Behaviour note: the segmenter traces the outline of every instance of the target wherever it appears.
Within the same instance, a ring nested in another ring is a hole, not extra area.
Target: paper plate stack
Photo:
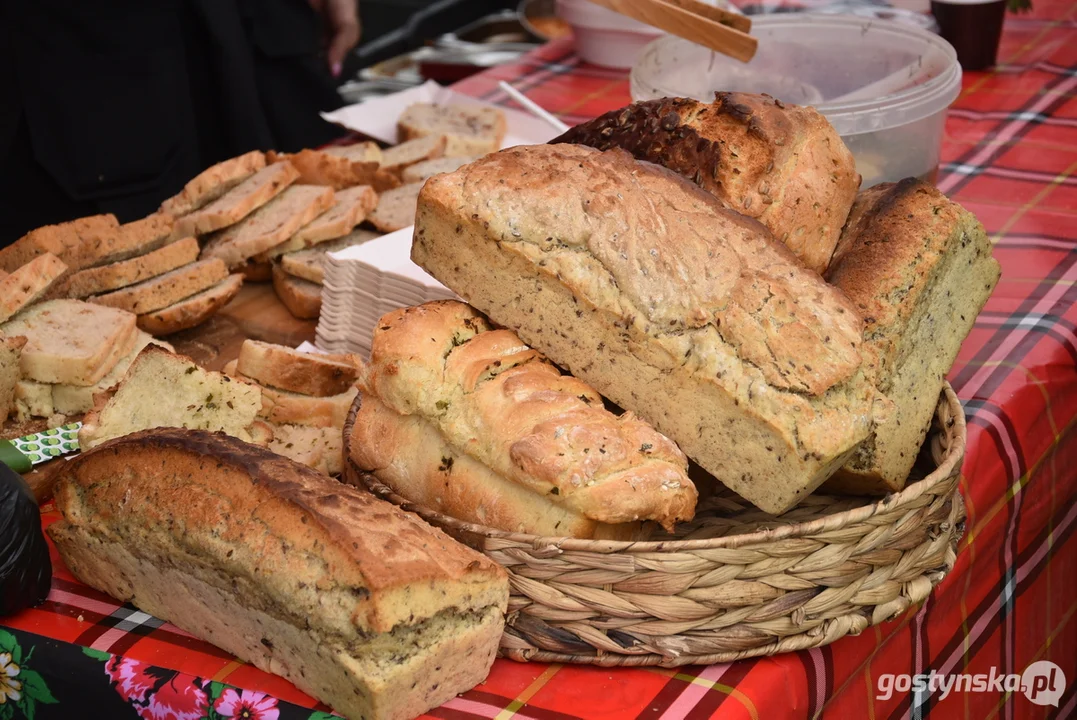
[[[365,358],[369,357],[372,334],[376,322],[385,314],[393,310],[439,299],[453,299],[458,297],[410,260],[412,228],[408,227],[363,244],[328,254],[326,258],[321,310],[316,333],[316,346],[325,351],[341,353],[356,353]]]

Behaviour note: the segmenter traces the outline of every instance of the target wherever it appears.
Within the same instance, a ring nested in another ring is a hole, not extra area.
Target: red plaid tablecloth
[[[969,521],[955,569],[924,606],[899,619],[820,649],[723,665],[675,669],[606,669],[497,661],[487,682],[430,714],[439,718],[686,718],[919,717],[931,711],[939,717],[1077,717],[1077,421],[1077,27],[1077,4],[1069,0],[1037,0],[1033,15],[1007,17],[999,65],[993,72],[969,74],[948,119],[939,186],[980,218],[994,239],[1003,279],[964,346],[950,378],[969,416],[969,444],[963,470]],[[315,703],[285,681],[259,671],[172,626],[117,603],[73,580],[55,554],[56,578],[47,604],[3,621],[24,646],[58,640],[171,671],[169,683],[221,688],[220,682],[280,699],[281,717],[310,717]],[[571,125],[629,102],[626,74],[581,65],[566,42],[551,44],[516,64],[495,69],[457,85],[464,92],[509,105],[496,83],[505,79]],[[1057,707],[1035,705],[1019,692],[895,692],[884,700],[885,674],[1018,673],[1040,659],[1057,663],[1068,681]],[[47,526],[57,514],[46,506],[42,519]],[[0,661],[6,635],[0,627]]]

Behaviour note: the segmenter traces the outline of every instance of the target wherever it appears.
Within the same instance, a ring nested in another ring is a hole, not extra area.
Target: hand
[[[326,39],[328,64],[334,77],[338,77],[341,73],[344,59],[350,50],[356,46],[360,36],[360,25],[358,17],[358,0],[309,0],[311,7],[323,17],[326,25],[327,35]]]

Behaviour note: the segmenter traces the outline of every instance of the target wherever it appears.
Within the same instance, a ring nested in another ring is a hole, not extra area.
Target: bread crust
[[[267,166],[244,180],[231,190],[202,208],[176,220],[174,232],[177,237],[207,234],[237,223],[281,193],[299,178],[299,172],[290,163],[282,162]]]
[[[360,378],[361,361],[355,355],[303,353],[284,346],[248,339],[241,345],[236,368],[237,372],[262,384],[300,394],[321,397],[337,395],[351,388]]]
[[[67,270],[67,265],[50,252],[36,257],[28,263],[0,279],[0,323],[4,322],[45,294],[48,290]]]
[[[725,210],[713,196],[667,170],[634,160],[624,151],[601,152],[572,144],[514,148],[489,155],[453,173],[428,179],[421,193],[411,259],[499,324],[516,329],[522,339],[623,407],[639,413],[721,481],[767,512],[781,514],[818,486],[868,434],[875,392],[861,371],[862,323],[849,301],[802,265],[757,222]]]
[[[603,150],[622,148],[641,160],[657,163],[678,172],[718,198],[731,209],[759,220],[781,241],[791,248],[806,266],[820,273],[826,269],[860,184],[852,155],[826,119],[813,108],[786,104],[765,95],[719,92],[711,105],[684,98],[667,98],[636,103],[575,127],[551,142],[583,144]]]
[[[247,660],[285,676],[349,716],[385,720],[406,720],[464,691],[483,678],[493,660],[509,595],[505,572],[487,558],[459,544],[410,514],[271,452],[219,434],[160,428],[111,441],[67,464],[58,478],[54,498],[63,517],[49,530],[67,564],[82,581],[157,614]],[[457,653],[471,653],[462,664]]]
[[[117,218],[111,214],[81,218],[63,223],[41,227],[31,231],[13,243],[0,249],[0,270],[10,273],[46,252],[53,253],[72,268],[74,261],[73,252],[82,242],[113,234],[119,226]]]
[[[293,154],[269,152],[268,155],[270,163],[289,162],[298,170],[300,182],[307,184],[328,186],[336,190],[340,190],[359,185],[368,185],[373,187],[376,192],[383,192],[399,185],[400,181],[394,174],[381,169],[378,161],[355,161],[337,154],[315,150],[305,149]]]
[[[224,263],[218,259],[212,258],[195,262],[137,284],[104,294],[89,298],[89,302],[121,309],[136,314],[145,314],[160,310],[181,301],[213,286],[228,276],[228,271]]]
[[[200,249],[196,238],[188,237],[177,241],[141,256],[126,260],[82,270],[69,275],[61,284],[59,291],[65,297],[82,298],[126,287],[158,276],[181,267],[197,260]]]
[[[293,316],[302,319],[313,319],[318,317],[321,309],[321,294],[322,286],[290,275],[283,270],[279,264],[274,264],[272,270],[273,287],[278,297]]]
[[[675,444],[629,412],[617,417],[604,408],[600,396],[583,382],[562,374],[539,353],[526,346],[512,331],[495,329],[471,307],[455,301],[438,301],[389,313],[378,321],[373,337],[369,368],[362,382],[363,389],[399,414],[419,416],[435,425],[455,454],[465,454],[540,497],[600,523],[617,524],[652,519],[671,529],[676,522],[692,519],[698,494],[687,476],[687,460]]]
[[[121,225],[113,232],[99,234],[82,240],[74,252],[75,261],[70,264],[75,268],[89,268],[130,259],[162,247],[169,241],[174,231],[174,219],[170,214],[157,212],[139,220]]]
[[[925,181],[910,178],[897,183],[879,184],[858,194],[826,279],[844,292],[864,319],[866,371],[880,393],[892,402],[886,413],[877,420],[870,436],[826,485],[828,491],[877,495],[902,489],[931,424],[940,390],[963,342],[998,281],[1001,267],[991,255],[991,244],[978,220]]]
[[[243,275],[233,273],[212,287],[160,310],[138,316],[137,323],[139,328],[155,336],[164,336],[199,325],[228,304],[239,292],[243,284]]]
[[[266,163],[265,155],[261,151],[255,150],[242,155],[226,160],[209,167],[187,183],[178,194],[164,201],[161,206],[161,210],[174,216],[180,216],[194,211],[213,201],[252,175],[265,167]]]

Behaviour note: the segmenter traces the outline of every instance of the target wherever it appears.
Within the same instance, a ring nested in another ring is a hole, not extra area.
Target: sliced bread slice
[[[257,150],[223,161],[207,168],[186,184],[178,194],[164,201],[161,206],[162,211],[178,217],[199,209],[221,196],[266,166],[266,158],[262,152]]]
[[[335,205],[301,228],[289,240],[256,257],[266,260],[272,260],[288,252],[295,252],[314,245],[345,236],[364,220],[367,214],[375,208],[379,198],[371,187],[365,185],[349,188],[336,192]]]
[[[339,394],[325,397],[315,397],[264,386],[262,386],[262,405],[258,415],[273,424],[294,424],[309,427],[342,429],[345,420],[359,389],[354,386]],[[240,378],[245,377],[239,373]]]
[[[303,464],[327,475],[338,475],[343,471],[342,428],[331,427],[325,428],[317,428],[291,424],[273,425],[273,438],[267,446],[269,450]]]
[[[438,174],[453,172],[463,166],[478,159],[479,155],[468,155],[464,156],[447,157],[424,161],[408,167],[402,171],[401,178],[404,183],[422,182],[431,177]]]
[[[113,438],[156,427],[177,427],[223,432],[250,443],[256,438],[252,431],[261,403],[258,387],[200,367],[191,359],[150,344],[134,360],[122,381],[114,389],[97,395],[94,406],[85,416],[79,435],[80,447],[85,451]]]
[[[293,316],[302,319],[313,319],[318,317],[321,307],[321,294],[322,286],[290,275],[283,271],[279,264],[274,264],[272,273],[273,277],[273,287],[278,297]]]
[[[27,338],[23,336],[0,336],[0,424],[3,424],[15,409],[15,389],[20,377],[20,362],[22,350],[27,342]]]
[[[164,213],[156,213],[140,220],[121,225],[111,233],[102,233],[94,237],[83,240],[78,246],[73,267],[77,269],[89,268],[130,259],[162,247],[171,239],[174,229],[174,221],[172,216]]]
[[[358,381],[361,371],[361,362],[355,355],[306,353],[285,346],[248,339],[242,345],[237,360],[236,371],[262,385],[306,395],[321,397],[336,395],[344,392]]]
[[[214,286],[164,309],[138,316],[137,323],[139,328],[156,336],[164,336],[199,325],[228,304],[239,292],[243,283],[243,276],[239,274],[232,274]]]
[[[280,262],[282,269],[288,274],[321,285],[324,280],[324,268],[327,254],[355,245],[359,245],[381,236],[381,233],[363,229],[357,229],[343,237],[316,245],[308,249],[283,255]]]
[[[203,249],[203,257],[221,259],[231,268],[236,268],[249,259],[287,241],[298,229],[329,209],[334,203],[334,191],[328,187],[309,185],[293,185],[238,224],[212,236]]]
[[[178,219],[174,233],[178,237],[207,234],[237,223],[278,195],[298,179],[299,174],[293,166],[286,162],[280,162],[266,167],[247,178],[234,188],[204,207]]]
[[[212,258],[192,263],[140,283],[105,294],[91,297],[88,301],[101,305],[118,308],[138,315],[152,312],[169,306],[211,287],[229,275],[225,263],[218,259]]]
[[[52,385],[24,379],[20,379],[16,382],[14,390],[14,407],[17,421],[21,423],[33,418],[49,418],[56,415],[52,398]]]
[[[380,147],[374,142],[366,141],[347,145],[326,147],[322,151],[324,153],[347,159],[353,162],[360,162],[364,163],[369,162],[380,164],[382,159],[382,152]]]
[[[382,151],[381,169],[399,176],[404,168],[422,161],[444,157],[447,138],[443,135],[430,135],[405,142]]]
[[[70,299],[58,299],[34,305],[0,327],[0,332],[7,336],[25,336],[28,340],[22,350],[20,365],[23,378],[45,383],[63,383],[79,385],[93,385],[112,369],[113,364],[133,347],[135,336],[135,315],[125,311]]]
[[[0,280],[0,322],[4,322],[42,296],[67,270],[67,266],[57,257],[50,252],[36,257],[25,265],[17,269]]]
[[[10,245],[0,249],[0,269],[9,273],[28,263],[36,257],[47,252],[55,255],[71,267],[70,254],[82,241],[91,241],[103,234],[112,234],[119,225],[116,216],[109,214],[82,218],[63,223],[38,228],[28,233]]]
[[[368,216],[367,220],[378,229],[386,233],[396,231],[414,224],[419,194],[425,182],[417,182],[408,184],[381,194],[376,209]]]
[[[72,298],[82,298],[126,287],[164,274],[197,260],[200,250],[197,240],[192,237],[188,237],[138,257],[93,268],[88,268],[72,274],[64,280],[59,291],[61,295]]]
[[[440,135],[446,136],[447,140],[445,156],[483,155],[499,150],[506,131],[506,120],[503,112],[495,108],[473,105],[441,105],[430,103],[416,103],[408,107],[398,119],[398,135],[405,140]]]
[[[358,185],[370,185],[378,192],[398,186],[400,182],[394,174],[381,169],[378,163],[372,161],[358,162],[320,150],[305,149],[293,154],[278,154],[270,151],[267,155],[271,162],[290,162],[300,174],[299,182],[304,184],[325,185],[340,190]]]
[[[134,344],[130,352],[118,359],[111,370],[95,384],[90,386],[80,386],[64,384],[51,385],[53,411],[67,415],[76,415],[85,413],[92,409],[95,394],[111,389],[124,378],[129,367],[144,348],[152,343],[173,352],[172,346],[162,340],[156,340],[150,335],[140,330],[136,330]]]

